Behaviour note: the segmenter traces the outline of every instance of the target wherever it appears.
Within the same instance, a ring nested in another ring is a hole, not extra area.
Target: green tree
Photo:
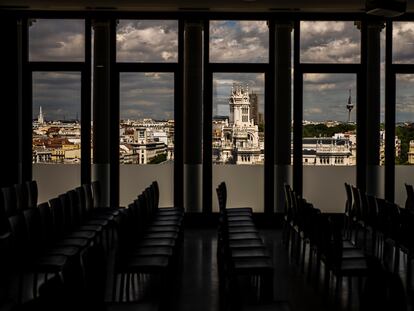
[[[153,158],[147,163],[149,164],[158,164],[163,162],[167,160],[167,154],[165,153],[161,154],[159,154]]]

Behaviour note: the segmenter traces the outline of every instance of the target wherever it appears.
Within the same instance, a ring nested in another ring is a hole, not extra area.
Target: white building
[[[251,107],[248,87],[244,88],[240,86],[233,86],[229,100],[230,110],[230,120],[221,121],[221,138],[215,140],[215,149],[213,152],[214,156],[213,163],[219,163],[246,164],[256,164],[263,163],[264,157],[261,152],[258,126],[254,124],[254,120],[250,118],[251,114],[250,111]]]

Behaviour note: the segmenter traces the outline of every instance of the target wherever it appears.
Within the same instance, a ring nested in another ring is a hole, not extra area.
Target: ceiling
[[[219,11],[230,12],[255,12],[278,11],[291,11],[318,12],[359,12],[364,11],[364,0],[198,0],[97,0],[0,0],[0,8],[19,9],[48,10],[108,10],[131,11],[178,11],[182,10],[189,11],[193,10],[195,11],[204,10],[216,12]],[[408,0],[408,11],[414,12],[414,0]]]

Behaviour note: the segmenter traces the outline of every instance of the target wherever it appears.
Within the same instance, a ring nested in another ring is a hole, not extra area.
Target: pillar
[[[101,186],[101,202],[99,202],[101,206],[110,206],[110,136],[110,94],[110,54],[111,50],[110,45],[110,21],[106,20],[97,20],[93,22],[94,36],[93,57],[93,151],[92,180],[96,180],[100,182]]]
[[[184,114],[183,127],[184,135],[183,139],[184,159],[184,207],[187,212],[201,212],[202,208],[202,158],[203,124],[202,112],[203,104],[203,89],[202,85],[203,81],[203,25],[201,21],[185,21],[184,28],[184,87],[183,91],[184,99]]]
[[[291,79],[291,32],[293,27],[292,22],[275,22],[274,26],[275,41],[274,39],[275,49],[275,57],[274,66],[275,78],[274,82],[275,98],[274,120],[275,124],[273,136],[274,138],[274,169],[275,173],[274,177],[275,209],[276,212],[283,212],[285,203],[284,191],[283,187],[285,183],[291,184],[291,174],[290,170],[291,166],[291,122],[292,118]]]
[[[380,193],[380,177],[379,173],[380,155],[380,73],[380,33],[383,26],[383,22],[368,22],[366,32],[366,69],[366,102],[359,103],[359,107],[366,109],[366,129],[365,133],[366,149],[366,193],[377,197]]]

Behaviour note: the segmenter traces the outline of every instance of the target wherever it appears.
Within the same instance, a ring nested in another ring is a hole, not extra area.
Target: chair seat
[[[94,239],[96,235],[97,234],[93,231],[75,231],[65,234],[64,238],[74,238],[79,239],[77,238],[84,239]]]
[[[66,238],[59,240],[56,242],[56,246],[70,246],[82,248],[82,249],[88,246],[90,242],[91,241],[87,239],[75,238]]]
[[[79,248],[74,246],[59,246],[61,247],[56,247],[48,249],[44,252],[48,255],[60,255],[70,257],[77,255],[79,252]]]
[[[155,247],[145,247],[136,249],[133,253],[133,256],[166,256],[171,257],[173,254],[173,249],[170,247],[159,246]]]
[[[163,270],[168,267],[169,261],[167,257],[163,256],[139,256],[137,257],[133,257],[128,260],[126,265],[126,269],[130,272],[135,272],[139,273],[146,272],[159,272],[161,268]]]
[[[366,257],[362,251],[356,248],[352,249],[348,248],[350,249],[343,249],[342,255],[342,259],[349,259],[362,258],[366,258]]]
[[[244,226],[246,227],[241,226],[239,227],[234,227],[228,228],[228,229],[229,234],[238,233],[258,233],[258,231],[255,227],[251,226]]]
[[[163,246],[174,247],[175,245],[175,240],[171,239],[167,239],[163,238],[165,239],[144,239],[138,242],[137,246],[140,247],[146,247]]]
[[[62,271],[63,267],[65,266],[67,262],[67,258],[66,256],[56,255],[52,255],[50,256],[46,256],[38,258],[35,259],[32,267],[35,271],[40,272],[58,273],[58,272]]]
[[[145,229],[146,234],[147,233],[160,232],[174,232],[178,233],[180,230],[178,226],[151,226]]]
[[[178,235],[178,233],[174,232],[154,232],[152,233],[147,233],[144,235],[144,239],[162,238],[177,239]]]
[[[262,240],[242,240],[238,241],[231,241],[229,242],[229,246],[231,249],[240,248],[260,247],[264,247],[264,244]]]
[[[260,272],[258,271],[269,273],[273,270],[273,266],[272,261],[268,258],[239,258],[234,260],[233,269],[238,273],[254,273]]]
[[[254,233],[254,232],[252,233],[236,233],[230,234],[229,233],[228,238],[230,241],[239,240],[261,240],[261,238],[258,233]]]
[[[245,249],[232,249],[231,252],[231,257],[234,259],[248,257],[254,257],[269,258],[269,255],[265,248],[249,248]]]

